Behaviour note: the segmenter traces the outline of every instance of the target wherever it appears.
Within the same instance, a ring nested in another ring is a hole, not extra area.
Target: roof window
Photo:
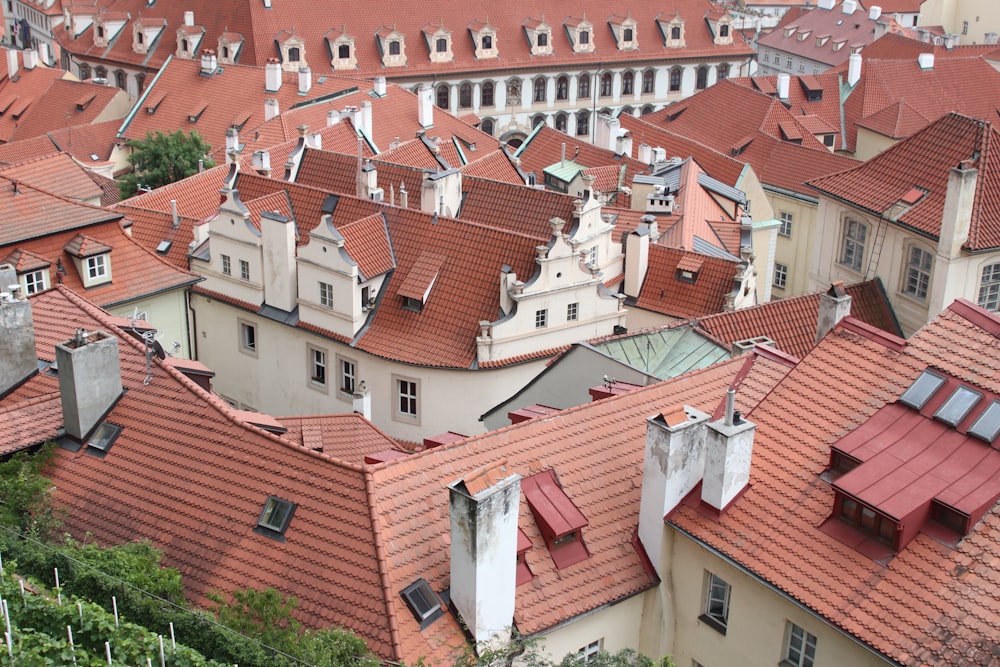
[[[550,470],[522,479],[522,490],[557,568],[561,569],[587,559],[589,554],[582,540],[582,530],[588,523],[587,519],[566,494],[557,481],[554,471]]]
[[[119,436],[123,427],[109,422],[102,422],[91,435],[86,444],[88,453],[96,455],[103,458],[109,451]]]
[[[921,410],[930,399],[945,382],[945,378],[941,375],[928,369],[923,372],[903,394],[898,401],[917,410]]]
[[[969,429],[968,433],[989,443],[992,443],[1000,432],[1000,401],[994,399]]]
[[[297,505],[289,501],[271,495],[267,500],[259,517],[255,531],[270,538],[285,542],[284,534],[290,523]]]
[[[934,417],[954,427],[961,422],[982,398],[983,394],[964,385],[960,385],[937,411]]]
[[[443,607],[439,598],[425,579],[421,578],[403,590],[400,595],[404,600],[416,619],[420,624],[420,628],[424,629],[443,614]]]

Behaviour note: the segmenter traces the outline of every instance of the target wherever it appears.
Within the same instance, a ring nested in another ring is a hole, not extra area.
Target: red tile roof
[[[5,65],[0,73],[0,141],[5,142],[10,141],[17,131],[22,120],[26,121],[39,105],[39,101],[54,81],[68,75],[64,70],[45,67],[36,67],[28,71],[23,68],[23,58],[18,51],[19,67],[15,80],[11,80]],[[6,65],[8,48],[0,48]]]
[[[277,421],[288,430],[282,438],[308,449],[321,453],[331,458],[353,464],[362,464],[366,455],[385,451],[388,447],[402,455],[406,455],[391,438],[357,413],[350,414],[296,416],[290,417],[278,417]]]
[[[483,179],[513,184],[524,184],[524,179],[507,155],[499,150],[484,155],[473,160],[461,168],[464,177],[477,177]]]
[[[680,318],[695,318],[723,311],[727,295],[733,291],[737,273],[741,270],[739,262],[652,244],[649,249],[647,274],[635,305],[640,308]],[[682,280],[678,274],[683,270],[698,272],[692,282]]]
[[[59,194],[68,199],[80,201],[99,200],[102,195],[102,189],[68,153],[55,153],[49,155],[21,162],[10,167],[0,169],[0,176],[34,186],[45,191]]]
[[[922,200],[895,218],[898,223],[935,238],[939,235],[950,169],[967,160],[979,172],[967,247],[972,250],[1000,247],[1000,133],[991,123],[953,113],[947,115],[908,139],[897,144],[855,168],[812,181],[810,185],[822,193],[842,200],[878,216],[883,215],[915,186],[926,190],[927,194]]]
[[[8,141],[16,141],[32,138],[68,127],[88,125],[97,121],[107,121],[122,118],[130,107],[127,93],[117,88],[66,79],[54,79],[39,97],[36,102],[18,122]]]
[[[120,215],[48,192],[28,183],[20,183],[8,177],[0,177],[0,245],[9,245],[57,232],[79,228],[100,222],[120,219]]]

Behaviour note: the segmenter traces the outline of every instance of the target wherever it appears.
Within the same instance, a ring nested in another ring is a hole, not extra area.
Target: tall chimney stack
[[[705,466],[701,495],[702,501],[721,513],[739,495],[749,482],[750,475],[755,424],[740,418],[739,413],[734,411],[735,391],[730,388],[727,393],[725,413],[722,419],[707,424]]]
[[[842,319],[850,315],[852,298],[844,289],[843,281],[838,281],[831,284],[830,288],[824,293],[820,295],[819,300],[816,337],[814,342],[819,343]]]
[[[419,89],[417,94],[418,98],[418,123],[425,128],[433,127],[433,112],[434,114],[433,91],[429,85],[424,84]]]
[[[30,303],[26,300],[17,298],[17,291],[10,288],[18,286],[16,271],[12,265],[0,265],[0,329],[3,333],[0,337],[0,398],[37,372],[37,356],[33,322]]]
[[[265,92],[278,92],[282,84],[282,71],[280,63],[277,58],[269,58],[265,65]]]
[[[117,338],[101,331],[87,332],[79,328],[74,338],[56,345],[55,349],[65,431],[67,435],[81,441],[87,439],[123,393]]]

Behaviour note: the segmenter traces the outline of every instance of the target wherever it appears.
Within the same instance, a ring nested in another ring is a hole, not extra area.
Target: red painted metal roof
[[[522,480],[521,488],[539,527],[547,538],[552,539],[582,528],[587,525],[587,520],[557,482],[553,469],[533,475]]]

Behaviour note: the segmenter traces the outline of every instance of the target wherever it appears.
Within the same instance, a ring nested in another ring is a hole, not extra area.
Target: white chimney
[[[638,297],[648,270],[648,264],[649,246],[655,239],[657,232],[657,225],[655,216],[649,215],[643,215],[636,229],[626,236],[625,263],[625,277],[624,292],[627,296]]]
[[[880,17],[882,13],[881,7],[874,5],[869,8],[869,19],[872,21],[877,21]]]
[[[372,106],[371,102],[365,99],[361,104],[359,119],[360,126],[368,137],[372,137],[373,131]]]
[[[32,70],[38,65],[38,52],[32,49],[27,49],[22,52],[23,63],[25,71]]]
[[[862,54],[860,53],[852,53],[849,57],[849,66],[847,80],[848,85],[853,88],[859,81],[861,77],[862,63]]]
[[[997,45],[1000,40],[1000,35],[996,32],[986,32],[984,35],[984,44],[989,45]]]
[[[383,97],[387,94],[387,81],[385,76],[377,76],[374,81],[374,91],[378,96]]]
[[[269,173],[271,169],[269,151],[259,150],[253,153],[252,162],[253,169],[259,172],[265,172]]]
[[[846,15],[851,15],[856,11],[857,7],[857,0],[844,0],[842,7],[842,12]]]
[[[327,119],[326,126],[331,127],[339,123],[341,119],[340,112],[336,110],[332,110],[327,112]]]
[[[638,160],[644,164],[652,164],[653,155],[652,152],[652,147],[647,144],[643,143],[639,145],[638,154]]]
[[[306,146],[313,149],[322,150],[322,137],[320,133],[316,132],[314,133],[306,134]]]
[[[476,643],[509,639],[515,607],[518,525],[521,476],[510,469],[506,460],[492,466],[479,470],[449,485],[450,537],[450,587],[451,599]]]
[[[52,64],[50,56],[50,48],[48,43],[44,42],[39,42],[38,47],[39,56],[39,60],[42,65],[49,66]]]
[[[265,65],[265,92],[276,92],[280,90],[282,83],[282,71],[280,63],[276,58],[269,58]]]
[[[171,207],[172,223],[172,227],[176,229],[180,226],[180,221],[177,206],[176,200],[171,198],[170,203]]]
[[[353,395],[353,412],[360,414],[367,420],[371,421],[371,394],[364,381],[361,381],[357,384],[355,393]],[[322,216],[328,218],[329,214]]]
[[[0,339],[0,395],[4,394],[35,374],[38,369],[35,336],[30,302],[25,299],[17,299],[11,287],[18,285],[16,272],[11,265],[3,265],[0,269],[0,330],[4,331]]]
[[[201,74],[211,76],[216,71],[218,62],[215,51],[211,49],[203,49],[201,55],[200,63],[201,69]]]
[[[305,95],[310,92],[312,85],[311,69],[308,66],[299,68],[298,75],[298,93],[301,95]]]
[[[954,49],[958,42],[958,35],[954,34],[946,34],[944,37],[944,45],[946,50],[950,51]]]
[[[184,19],[184,26],[194,26],[194,11],[185,11],[183,15]]]
[[[18,52],[10,48],[7,52],[8,75],[11,80],[17,75],[19,69],[18,56]]]
[[[819,301],[815,342],[819,343],[844,317],[850,315],[852,297],[845,291],[842,280],[832,283],[828,291],[819,296]]]
[[[428,85],[424,84],[419,89],[417,93],[418,99],[418,123],[425,128],[433,127],[433,115],[434,111],[433,92],[432,88]]]
[[[601,148],[612,150],[616,149],[615,142],[620,126],[620,122],[617,118],[613,118],[609,115],[605,114],[598,114],[596,119],[595,136],[595,145]]]
[[[711,418],[706,414],[690,406],[677,406],[647,420],[647,425],[638,532],[639,536],[654,567],[663,576],[664,559],[663,555],[664,519],[702,479],[705,467],[706,429],[703,425]]]
[[[922,53],[918,55],[918,64],[921,70],[932,70],[934,66],[934,53]]]
[[[790,74],[786,73],[779,73],[777,76],[777,86],[779,99],[787,101],[789,97]]]
[[[750,476],[755,424],[740,418],[733,408],[735,397],[735,390],[728,389],[725,415],[722,419],[708,423],[706,438],[705,469],[702,485],[701,500],[719,512],[726,510],[728,506],[748,484]]]
[[[277,98],[269,98],[265,100],[265,107],[264,114],[265,122],[274,118],[279,115],[279,104]]]
[[[263,265],[264,300],[266,304],[287,312],[295,310],[297,294],[295,225],[294,221],[276,212],[264,211],[260,215],[260,223]]]
[[[832,10],[836,4],[836,0],[818,0],[817,5],[820,9]]]
[[[227,165],[238,160],[235,154],[239,152],[239,140],[238,129],[234,127],[231,127],[226,130],[226,147],[225,151]]]
[[[950,169],[941,222],[941,228],[938,245],[938,255],[952,260],[960,256],[962,247],[968,240],[978,178],[978,170],[968,161]]]
[[[117,338],[100,331],[88,333],[78,328],[74,338],[56,345],[55,350],[64,424],[66,434],[78,440],[86,440],[123,393]]]

